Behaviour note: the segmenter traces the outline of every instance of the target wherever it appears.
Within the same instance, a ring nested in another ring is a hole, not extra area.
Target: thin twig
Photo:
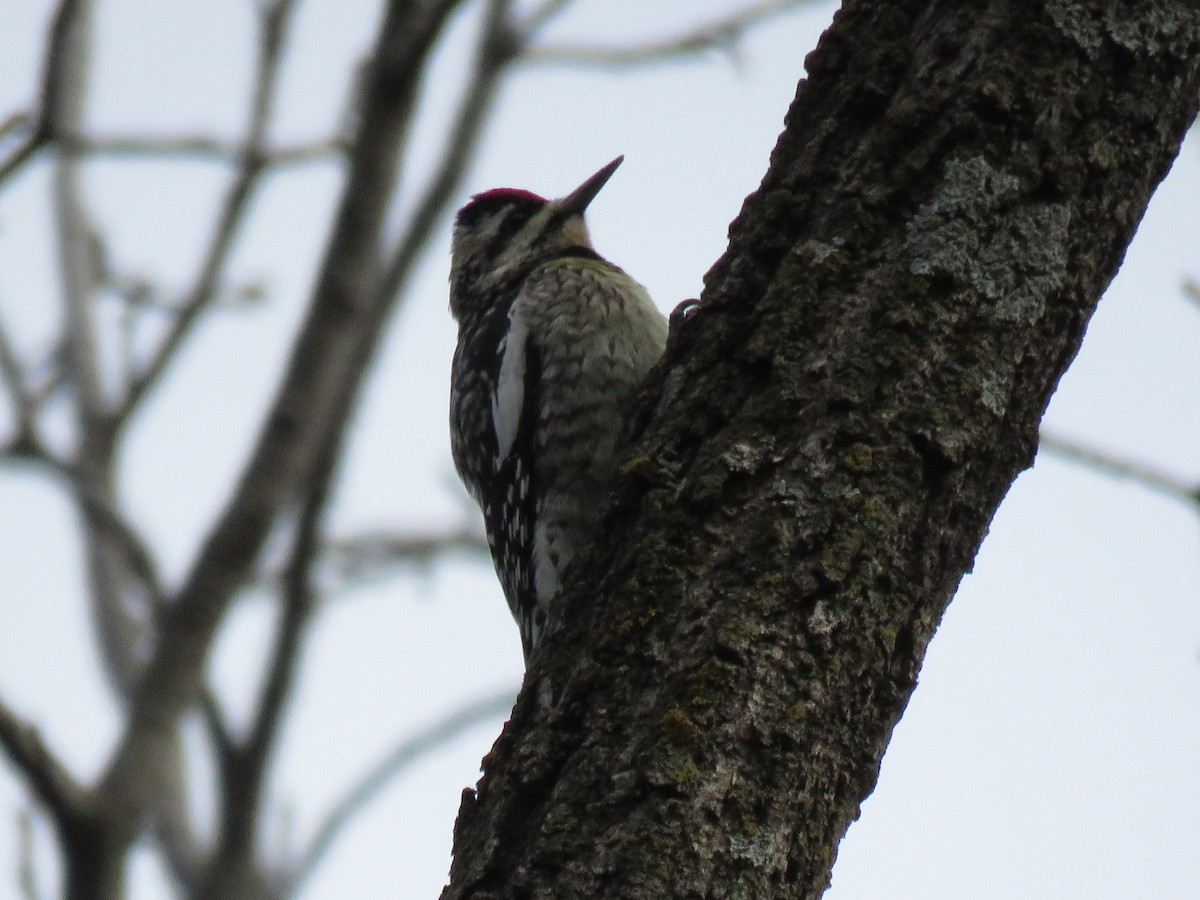
[[[115,418],[118,423],[127,422],[173,359],[198,318],[212,303],[217,293],[220,278],[255,189],[265,169],[264,146],[271,113],[276,95],[286,29],[296,0],[275,0],[263,13],[260,26],[259,48],[249,122],[238,169],[224,201],[208,247],[193,285],[167,333],[144,367],[128,384],[125,396]]]
[[[285,708],[298,674],[300,650],[318,600],[310,578],[318,550],[323,519],[331,491],[339,441],[321,457],[296,526],[290,560],[282,582],[282,608],[265,680],[247,738],[241,745],[227,747],[222,756],[223,790],[221,855],[212,862],[217,867],[243,865],[253,858],[259,843],[262,791],[267,775],[270,755],[277,739]]]
[[[199,705],[209,737],[215,747],[218,760],[230,756],[236,747],[218,698],[212,690],[206,688],[201,694]]]
[[[449,715],[422,732],[399,743],[390,753],[367,772],[327,814],[294,868],[286,894],[293,897],[315,870],[349,822],[359,813],[394,779],[423,756],[443,746],[467,731],[489,720],[503,715],[510,710],[517,692],[514,686],[473,702]]]
[[[624,46],[610,46],[580,43],[546,44],[530,46],[523,54],[523,61],[543,65],[565,65],[622,69],[633,68],[700,55],[715,50],[733,55],[747,32],[774,17],[802,6],[811,4],[814,0],[766,0],[724,17],[688,30],[676,35]]]
[[[441,156],[441,164],[428,183],[393,251],[382,285],[382,297],[394,298],[406,282],[416,262],[443,216],[479,146],[484,121],[494,107],[494,101],[502,73],[521,53],[519,40],[508,20],[511,3],[507,0],[492,0],[488,7],[471,80],[460,103],[458,111]]]
[[[37,729],[22,720],[0,699],[0,744],[8,757],[30,786],[38,800],[51,815],[59,826],[68,826],[78,820],[84,808],[85,794],[63,765],[44,743]]]
[[[208,136],[197,135],[169,137],[116,135],[91,137],[65,136],[58,139],[60,145],[91,157],[115,159],[156,157],[189,161],[211,161],[224,164],[240,163],[248,157],[258,157],[264,168],[290,166],[330,160],[346,152],[344,142],[335,139],[314,141],[276,148],[256,147],[243,142],[226,141]]]
[[[9,113],[0,124],[0,142],[4,141],[14,132],[27,128],[30,122],[30,116],[28,112],[24,110],[20,110]]]
[[[62,80],[69,67],[63,64],[69,52],[69,37],[81,0],[62,0],[52,20],[43,57],[40,94],[37,112],[31,123],[26,116],[27,135],[0,163],[0,186],[52,140],[58,123],[63,84]],[[14,116],[5,122],[10,131],[17,127],[13,122]]]
[[[26,377],[6,328],[0,324],[0,378],[3,382],[12,402],[15,416],[15,436],[18,443],[24,443],[33,433],[34,410],[35,404],[26,384]]]
[[[42,900],[42,895],[37,884],[34,841],[34,829],[33,810],[23,807],[18,813],[18,880],[24,900]]]
[[[39,363],[35,365],[30,373],[34,382],[31,386],[32,397],[35,408],[42,408],[66,382],[65,360],[67,351],[64,339],[60,337]]]
[[[149,605],[156,614],[163,610],[167,601],[167,591],[161,580],[153,553],[134,525],[82,476],[78,467],[57,457],[45,444],[32,435],[21,447],[21,458],[38,464],[59,478],[69,491],[74,494],[87,519],[99,532],[116,541],[121,548],[126,564],[146,592]]]
[[[1197,307],[1200,307],[1200,280],[1192,276],[1185,276],[1181,283],[1181,290],[1185,298]]]
[[[336,588],[382,575],[401,567],[426,566],[448,554],[462,552],[487,557],[488,545],[484,536],[475,529],[464,527],[457,530],[422,534],[400,534],[383,531],[333,538],[326,542],[322,560],[323,573],[333,580]]]
[[[65,151],[56,154],[52,184],[63,297],[65,362],[77,408],[76,413],[81,435],[81,453],[102,455],[103,441],[97,446],[91,439],[94,432],[101,428],[106,413],[102,377],[97,348],[94,301],[99,282],[94,251],[94,231],[83,195],[81,161],[77,154]],[[92,32],[90,0],[84,0],[74,6],[75,18],[64,25],[60,43],[60,70],[55,74],[56,88],[49,127],[56,133],[77,128],[83,119],[89,75]]]
[[[1079,443],[1073,440],[1042,432],[1039,448],[1065,460],[1081,464],[1097,472],[1113,478],[1130,480],[1142,487],[1187,505],[1195,512],[1200,503],[1200,484],[1186,481],[1149,464],[1117,456]]]
[[[90,489],[82,480],[76,479],[74,487],[78,498],[90,521],[96,525],[100,531],[115,539],[122,548],[128,568],[147,593],[148,604],[152,612],[161,611],[167,603],[167,592],[159,576],[157,563],[150,549],[132,524],[105,498]]]

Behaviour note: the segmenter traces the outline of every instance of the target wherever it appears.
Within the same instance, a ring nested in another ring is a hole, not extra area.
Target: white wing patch
[[[511,451],[517,436],[523,410],[526,369],[526,342],[529,328],[519,313],[521,304],[517,301],[509,312],[510,326],[500,348],[502,358],[499,373],[491,399],[492,419],[497,441],[497,456],[495,463],[497,469]]]

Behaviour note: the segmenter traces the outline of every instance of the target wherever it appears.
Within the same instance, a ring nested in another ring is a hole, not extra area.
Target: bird
[[[450,407],[451,450],[457,472],[482,512],[492,559],[511,613],[518,624],[526,665],[546,629],[567,566],[596,533],[623,444],[625,428],[638,391],[665,348],[669,324],[643,286],[594,249],[583,214],[623,161],[619,156],[562,198],[550,200],[524,189],[500,188],[477,194],[455,215],[451,244],[450,311],[459,329],[452,365]]]

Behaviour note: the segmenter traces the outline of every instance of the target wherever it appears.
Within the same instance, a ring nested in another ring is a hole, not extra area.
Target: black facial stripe
[[[455,223],[457,228],[470,229],[477,227],[484,220],[494,216],[516,216],[523,222],[527,221],[545,204],[530,197],[522,197],[509,194],[485,195],[472,200],[458,212]]]
[[[503,212],[496,232],[489,242],[484,252],[484,258],[491,259],[498,257],[512,240],[529,222],[537,213],[541,207],[531,205],[526,207],[515,206]]]

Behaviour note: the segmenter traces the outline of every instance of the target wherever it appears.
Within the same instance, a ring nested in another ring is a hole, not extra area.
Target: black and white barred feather
[[[452,452],[459,474],[482,509],[493,560],[510,608],[518,624],[526,659],[539,641],[566,566],[592,535],[603,509],[627,417],[642,380],[664,349],[668,325],[640,284],[592,250],[582,212],[620,163],[618,158],[562,200],[548,201],[522,190],[495,190],[477,196],[458,213],[455,225],[451,282],[451,309],[460,327],[453,365],[450,412]]]

